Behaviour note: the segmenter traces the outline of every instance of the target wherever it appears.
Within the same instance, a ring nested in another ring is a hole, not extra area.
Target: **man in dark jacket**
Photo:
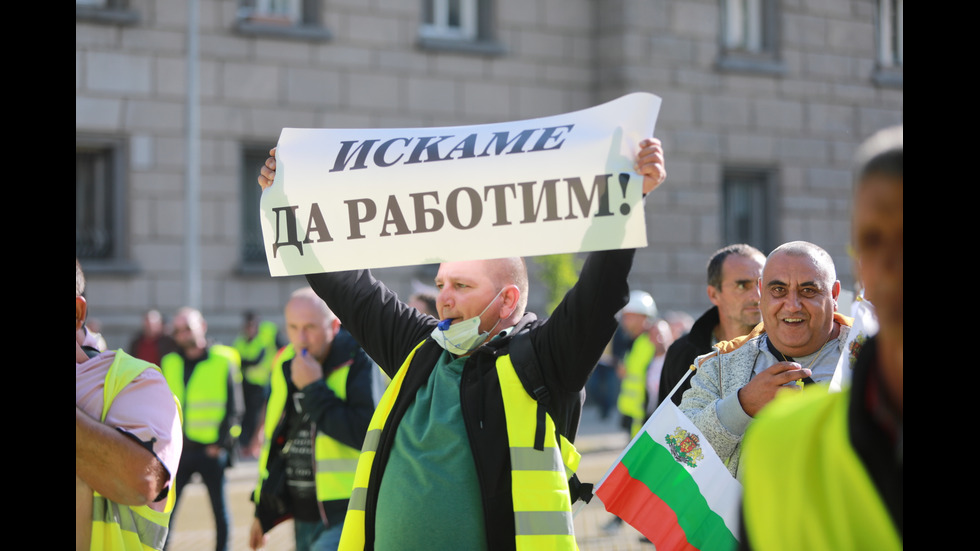
[[[570,508],[572,495],[562,454],[570,443],[557,435],[557,427],[577,426],[577,409],[557,407],[577,400],[592,369],[616,328],[615,314],[626,302],[633,249],[592,253],[586,261],[579,280],[546,323],[523,311],[527,303],[527,274],[523,259],[508,259],[442,263],[437,276],[439,320],[406,305],[366,270],[309,275],[311,285],[392,380],[371,422],[358,468],[342,541],[343,548],[394,549],[514,549],[522,545],[570,549],[575,547]],[[638,171],[644,175],[644,193],[649,193],[665,180],[662,150],[658,140],[645,140],[638,157]],[[274,177],[275,160],[268,160],[259,183],[268,186]],[[533,364],[541,385],[519,376]]]
[[[307,287],[294,292],[285,308],[285,321],[290,344],[282,349],[272,361],[270,394],[265,425],[266,436],[259,460],[259,482],[253,497],[257,507],[250,535],[250,547],[256,549],[264,546],[266,532],[286,518],[293,517],[297,551],[321,551],[337,548],[353,486],[354,470],[370,419],[383,390],[381,372],[348,332],[342,329],[336,315]]]
[[[746,244],[737,244],[727,246],[715,252],[709,261],[707,268],[707,296],[714,306],[707,311],[697,320],[688,334],[677,339],[668,349],[661,377],[658,403],[664,401],[671,391],[690,369],[696,357],[710,352],[714,344],[747,334],[762,320],[759,308],[760,293],[757,282],[761,275],[765,257],[760,251]],[[675,405],[680,405],[683,393],[691,386],[689,376],[671,398]]]

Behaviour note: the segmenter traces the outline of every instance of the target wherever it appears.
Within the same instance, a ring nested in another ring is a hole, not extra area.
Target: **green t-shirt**
[[[375,526],[375,548],[381,550],[486,549],[485,527],[479,484],[460,405],[460,383],[466,357],[454,358],[444,350],[425,386],[421,388],[399,424],[389,459],[380,485]]]

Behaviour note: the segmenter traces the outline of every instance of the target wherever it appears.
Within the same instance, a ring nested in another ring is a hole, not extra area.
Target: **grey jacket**
[[[774,364],[780,361],[769,351],[764,338],[765,331],[761,323],[748,335],[717,344],[714,351],[694,359],[698,367],[691,381],[691,388],[684,393],[680,409],[698,428],[708,440],[715,452],[726,465],[733,476],[737,476],[740,454],[740,444],[746,428],[752,419],[742,408],[737,395],[738,390],[747,384],[754,374],[754,368],[760,355],[764,356]],[[843,349],[852,322],[851,318],[835,313],[833,318],[842,325],[837,339],[839,351]]]

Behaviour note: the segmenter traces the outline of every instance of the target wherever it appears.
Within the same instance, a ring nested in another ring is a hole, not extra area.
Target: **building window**
[[[140,15],[137,11],[130,9],[128,0],[76,0],[76,20],[98,23],[129,25],[138,23]]]
[[[419,44],[421,48],[429,50],[445,50],[490,55],[498,55],[504,52],[502,45],[495,40],[493,22],[492,0],[422,0],[422,15],[419,31]]]
[[[775,226],[776,217],[773,208],[775,204],[774,191],[774,171],[767,169],[739,168],[726,168],[723,173],[723,187],[722,206],[723,210],[722,239],[724,243],[746,243],[764,251],[771,250],[776,245]]]
[[[474,40],[477,35],[477,0],[424,0],[423,5],[422,23],[420,27],[420,33],[421,37],[463,40]]]
[[[242,224],[242,243],[241,258],[243,271],[257,270],[264,274],[268,273],[265,249],[260,220],[260,209],[261,189],[256,181],[260,170],[269,156],[269,147],[265,146],[247,146],[243,148],[241,168]]]
[[[125,234],[125,216],[124,149],[122,140],[113,138],[76,137],[76,257],[93,262],[98,266],[107,267],[111,265],[118,265],[124,261],[126,249]],[[93,264],[89,262],[86,267]]]
[[[901,86],[903,69],[903,32],[904,4],[903,0],[878,0],[876,18],[876,42],[877,58],[875,79],[879,84]]]
[[[331,39],[331,33],[320,24],[320,8],[321,0],[241,0],[235,29],[243,34],[303,40],[325,41]]]
[[[753,72],[767,74],[781,74],[786,71],[779,55],[778,4],[775,0],[721,0],[720,55],[718,61],[718,68],[728,71]]]
[[[248,16],[254,21],[265,21],[275,24],[290,25],[294,25],[302,22],[302,18],[303,12],[300,0],[254,0],[251,4]]]

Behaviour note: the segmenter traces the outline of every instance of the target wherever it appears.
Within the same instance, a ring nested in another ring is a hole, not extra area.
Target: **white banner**
[[[276,179],[261,198],[261,222],[271,275],[275,276],[468,260],[640,247],[647,246],[642,196],[642,177],[632,170],[641,139],[652,137],[662,99],[649,93],[635,93],[586,110],[539,119],[463,127],[388,129],[283,129],[278,143]]]

